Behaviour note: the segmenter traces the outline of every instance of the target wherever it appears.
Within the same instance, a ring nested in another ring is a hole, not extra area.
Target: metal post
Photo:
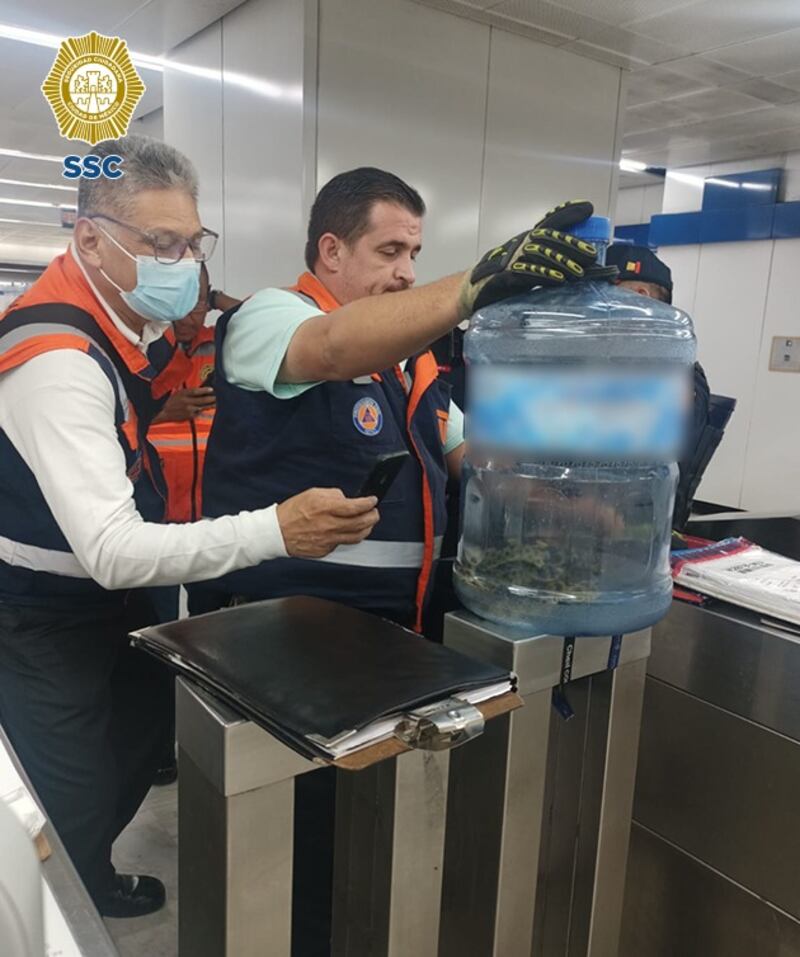
[[[650,647],[649,631],[623,638],[617,670],[608,671],[611,638],[582,638],[575,642],[570,698],[577,716],[567,723],[551,709],[552,694],[560,679],[564,640],[553,636],[529,635],[492,625],[463,611],[447,616],[445,644],[474,656],[515,670],[526,707],[491,723],[482,737],[451,756],[440,957],[528,957],[532,954],[598,957],[615,954],[619,932],[645,666]]]
[[[608,723],[607,742],[593,892],[592,899],[588,951],[589,957],[600,957],[617,953],[619,946],[638,751],[647,661],[639,659],[614,671]]]
[[[177,732],[179,744],[179,952],[196,957],[290,957],[291,935],[294,777],[321,767],[305,759],[182,678],[177,683]]]
[[[179,951],[194,957],[288,957],[291,951],[292,871],[294,778],[322,766],[305,759],[188,682],[178,680],[177,719],[180,767],[179,812]],[[337,811],[334,878],[333,953],[341,957],[437,957],[449,760],[449,752],[411,751],[358,772],[340,771],[337,777]]]
[[[334,874],[333,956],[340,957],[437,957],[447,788],[450,756],[448,752],[413,751],[354,774],[339,773],[337,790],[336,851]]]

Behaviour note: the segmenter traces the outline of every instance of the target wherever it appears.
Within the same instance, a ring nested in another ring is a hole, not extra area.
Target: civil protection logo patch
[[[353,408],[353,422],[357,430],[367,436],[377,435],[381,431],[383,424],[383,414],[378,402],[371,398],[365,397],[358,401]]]
[[[106,37],[93,31],[84,36],[68,38],[62,42],[52,67],[42,86],[42,90],[52,109],[62,136],[68,139],[85,141],[92,145],[100,141],[125,135],[134,110],[146,89],[131,61],[126,42],[118,37]]]

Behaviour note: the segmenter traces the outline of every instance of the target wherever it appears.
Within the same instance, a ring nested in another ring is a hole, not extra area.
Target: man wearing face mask
[[[196,173],[187,159],[168,145],[139,136],[97,144],[95,154],[122,156],[124,175],[118,180],[81,180],[73,242],[0,320],[0,720],[101,914],[125,918],[155,911],[164,903],[164,886],[154,877],[116,874],[111,862],[111,844],[135,813],[154,778],[169,712],[169,683],[162,669],[128,644],[127,632],[152,620],[142,589],[200,580],[279,557],[321,557],[340,544],[361,542],[378,520],[374,498],[348,499],[337,489],[312,489],[275,505],[198,523],[163,525],[165,490],[157,456],[145,436],[159,405],[152,387],[175,349],[170,324],[186,315],[198,301],[200,264],[211,255],[217,237],[198,220]]]

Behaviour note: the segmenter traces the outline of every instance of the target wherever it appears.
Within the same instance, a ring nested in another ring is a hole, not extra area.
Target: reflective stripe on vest
[[[425,544],[421,542],[388,542],[367,539],[357,544],[339,546],[328,555],[316,561],[345,565],[367,567],[420,569],[423,565],[425,554]],[[434,540],[433,555],[436,560],[440,556],[443,537],[438,535]]]

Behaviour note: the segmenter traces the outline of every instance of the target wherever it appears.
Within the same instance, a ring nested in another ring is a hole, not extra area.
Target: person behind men
[[[711,394],[705,370],[697,361],[694,366],[694,382],[693,407],[688,440],[679,463],[679,474],[672,528],[680,532],[688,521],[694,496],[704,473],[723,436],[725,426],[735,406],[735,400]],[[606,260],[608,265],[616,266],[619,272],[617,284],[643,296],[657,299],[668,304],[672,304],[673,284],[671,270],[649,247],[617,243],[607,249]]]
[[[214,391],[212,386],[214,362],[214,327],[204,325],[210,308],[230,309],[242,302],[219,291],[211,290],[207,266],[202,262],[200,274],[200,294],[195,307],[184,317],[172,324],[177,347],[171,359],[154,384],[154,392],[170,391],[170,395],[161,411],[155,417],[147,436],[158,452],[168,492],[166,520],[170,522],[194,521],[202,515],[201,492],[206,446],[214,416]]]
[[[186,315],[198,298],[200,262],[211,256],[217,235],[202,226],[197,213],[197,178],[191,163],[172,147],[140,135],[96,144],[94,154],[122,156],[124,175],[117,180],[81,180],[72,245],[0,319],[0,720],[77,869],[102,915],[139,916],[163,905],[164,885],[154,877],[116,874],[111,861],[111,845],[139,807],[156,771],[169,712],[169,684],[164,668],[129,646],[128,632],[153,621],[141,589],[203,579],[282,556],[321,557],[337,545],[360,543],[378,519],[374,498],[350,500],[333,488],[311,490],[253,511],[190,524],[162,524],[165,492],[157,456],[145,436],[157,407],[150,386],[172,353],[171,323]]]
[[[381,520],[370,539],[358,546],[336,550],[323,562],[289,560],[255,568],[191,590],[190,609],[197,611],[219,606],[234,595],[248,599],[304,594],[337,600],[420,630],[446,518],[445,487],[448,475],[459,475],[463,453],[462,415],[437,377],[437,363],[426,347],[467,315],[475,293],[463,298],[462,288],[471,288],[471,278],[458,275],[414,290],[415,260],[421,249],[424,204],[417,191],[391,173],[363,167],[335,176],[318,194],[311,211],[305,255],[307,270],[290,289],[264,288],[218,322],[215,385],[218,409],[208,444],[203,495],[205,515],[218,516],[249,508],[316,478],[356,492],[381,454],[411,452],[381,505]],[[531,272],[521,263],[513,268],[503,293],[507,295],[542,282],[562,282],[578,276],[564,265],[569,261],[580,271],[593,261],[594,249],[555,232],[548,219],[536,244],[525,245],[526,233],[491,251],[473,273],[477,282],[503,263],[508,247],[538,258]],[[555,214],[555,224],[583,219],[591,204],[577,204]]]

